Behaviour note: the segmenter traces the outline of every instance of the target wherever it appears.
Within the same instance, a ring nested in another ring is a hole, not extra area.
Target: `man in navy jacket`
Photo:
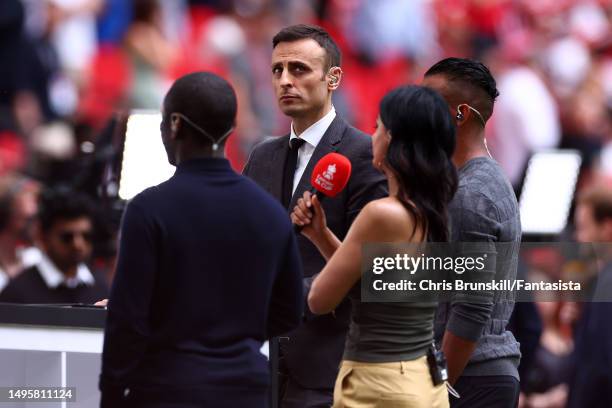
[[[171,179],[136,196],[128,205],[123,218],[116,275],[109,300],[100,385],[102,393],[102,407],[265,407],[268,402],[269,371],[267,359],[260,351],[264,340],[295,329],[303,313],[301,263],[290,221],[281,205],[253,182],[233,171],[223,155],[223,142],[232,131],[236,113],[236,96],[230,84],[211,73],[194,73],[178,79],[167,94],[163,107],[162,136],[169,161],[178,167]]]

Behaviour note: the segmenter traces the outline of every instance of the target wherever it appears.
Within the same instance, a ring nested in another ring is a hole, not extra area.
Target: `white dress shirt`
[[[331,110],[324,116],[305,130],[299,135],[299,138],[306,142],[299,148],[296,169],[294,175],[292,193],[294,193],[309,161],[316,147],[327,130],[336,116],[335,108],[332,106]],[[290,141],[298,137],[298,136],[295,132],[292,123],[291,128]]]
[[[57,268],[51,260],[43,253],[42,256],[37,266],[38,271],[48,287],[51,289],[56,288],[63,283],[70,288],[75,288],[80,284],[84,284],[88,286],[93,286],[95,282],[94,278],[89,269],[86,265],[82,263],[77,266],[77,272],[75,277],[68,278],[60,271]]]

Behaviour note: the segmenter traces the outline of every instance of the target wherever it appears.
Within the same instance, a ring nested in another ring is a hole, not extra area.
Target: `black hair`
[[[132,22],[145,22],[149,23],[153,21],[154,15],[160,11],[160,5],[158,0],[132,0]]]
[[[433,65],[425,74],[425,76],[438,75],[442,75],[452,82],[461,82],[461,85],[466,85],[483,92],[486,97],[482,104],[474,101],[470,101],[473,105],[482,105],[475,107],[481,111],[485,121],[489,119],[492,114],[494,103],[499,94],[496,86],[496,82],[489,69],[483,63],[469,59],[451,57],[442,60]]]
[[[451,160],[456,144],[455,126],[447,104],[441,96],[429,88],[418,86],[402,86],[391,91],[385,95],[380,104],[380,120],[392,136],[386,158],[387,162],[398,181],[399,187],[398,198],[404,206],[416,219],[414,233],[419,225],[427,231],[427,240],[431,242],[446,242],[449,237],[449,223],[447,207],[457,188],[457,172]]]
[[[43,232],[48,232],[54,225],[57,221],[69,221],[84,217],[89,218],[93,226],[95,214],[93,203],[87,195],[62,187],[58,187],[45,190],[40,194],[39,201],[38,219]]]
[[[280,42],[292,42],[304,39],[313,39],[326,51],[327,59],[327,69],[332,67],[341,65],[341,52],[336,42],[331,37],[327,31],[319,26],[303,24],[299,24],[286,27],[277,33],[273,38],[272,42],[274,49]]]
[[[164,100],[165,116],[175,113],[183,114],[191,121],[204,130],[213,138],[218,139],[230,130],[235,124],[237,109],[237,100],[235,92],[231,85],[224,79],[217,75],[209,72],[194,72],[181,77],[173,83]],[[187,124],[184,124],[183,129],[190,129],[191,133],[204,144],[213,144],[210,140]]]

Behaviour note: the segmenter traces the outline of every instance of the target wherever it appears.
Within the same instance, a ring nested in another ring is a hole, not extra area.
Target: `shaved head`
[[[208,72],[193,72],[177,79],[171,87],[164,100],[164,116],[176,112],[185,115],[197,125],[210,133],[213,137],[218,138],[234,126],[237,110],[237,98],[233,88],[226,80],[215,74]],[[198,132],[185,127],[206,144],[210,141],[201,137]]]

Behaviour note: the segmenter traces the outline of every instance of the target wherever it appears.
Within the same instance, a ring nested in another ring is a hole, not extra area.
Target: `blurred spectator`
[[[574,357],[574,372],[570,384],[568,408],[590,407],[589,408],[608,407],[612,398],[612,326],[609,321],[612,314],[612,302],[594,301],[585,304],[577,328]],[[608,300],[612,291],[612,253],[610,246],[612,239],[612,188],[608,185],[597,185],[580,194],[575,215],[576,237],[580,243],[604,243],[599,246],[602,265],[598,274],[596,294],[600,291],[605,298],[599,300]]]
[[[504,55],[500,53],[494,67],[497,72],[499,96],[493,118],[493,137],[491,145],[492,156],[497,160],[508,176],[515,189],[519,186],[529,157],[537,149],[553,148],[558,145],[561,134],[557,105],[538,72],[527,64],[522,62],[509,60],[503,61]]]
[[[544,51],[543,60],[543,64],[549,76],[550,83],[553,90],[558,97],[564,100],[572,96],[573,92],[580,86],[587,76],[591,68],[592,61],[589,50],[583,42],[578,39],[571,36],[567,36],[551,43]]]
[[[133,0],[133,21],[127,31],[124,41],[124,45],[132,68],[130,98],[130,104],[131,108],[148,109],[159,109],[165,92],[166,82],[164,76],[165,72],[176,57],[176,48],[164,35],[161,9],[158,0]]]
[[[35,127],[54,116],[49,97],[49,85],[53,74],[57,68],[54,51],[45,41],[34,41],[25,35],[23,27],[24,21],[24,10],[20,0],[2,0],[0,4],[0,58],[3,62],[0,66],[0,125],[5,129],[22,132],[27,135]]]
[[[543,327],[542,319],[534,301],[525,302],[516,302],[512,315],[508,324],[508,330],[511,331],[520,345],[521,358],[519,364],[518,370],[521,381],[520,385],[521,391],[521,400],[524,397],[525,385],[524,379],[534,363],[534,357],[538,349]],[[525,260],[519,256],[517,271],[517,279],[526,279],[529,269]]]
[[[610,121],[602,73],[603,65],[598,63],[593,65],[582,81],[580,85],[573,90],[572,96],[561,104],[564,114],[563,124],[564,130],[561,147],[576,149],[580,151],[583,157],[583,170],[588,172],[596,167],[608,134],[610,130]]]
[[[612,186],[603,184],[590,187],[579,196],[577,208],[575,214],[576,236],[576,240],[583,243],[606,242],[612,242]]]
[[[65,190],[50,190],[43,193],[39,204],[37,241],[42,252],[41,258],[37,264],[25,270],[16,278],[12,280],[0,295],[0,301],[18,303],[91,303],[107,297],[107,284],[101,279],[96,279],[85,263],[91,255],[93,232],[93,209],[92,204],[87,197],[81,194]]]
[[[215,53],[216,57],[226,59],[230,80],[234,86],[238,97],[238,112],[236,133],[239,137],[238,147],[242,157],[246,159],[253,145],[265,137],[280,134],[279,125],[286,123],[278,108],[272,89],[269,85],[270,71],[271,38],[279,30],[280,20],[274,10],[268,7],[259,10],[257,14],[240,15],[237,10],[230,16],[216,16],[210,19],[200,38],[199,48],[208,55],[203,55],[204,59],[210,61],[210,53]]]
[[[435,17],[430,1],[422,0],[405,1],[401,0],[380,0],[375,2],[364,0],[352,2],[352,17],[344,32],[345,37],[352,48],[362,54],[368,60],[377,64],[384,63],[398,56],[406,57],[419,62],[426,67],[439,58],[440,52],[437,42],[437,27],[435,23]]]
[[[0,292],[6,287],[10,279],[14,279],[24,269],[36,264],[40,259],[41,255],[39,250],[32,246],[33,240],[32,223],[37,211],[37,196],[39,188],[38,184],[27,177],[16,174],[8,174],[0,177]]]
[[[48,17],[52,26],[52,39],[60,58],[62,66],[78,83],[83,80],[83,76],[88,68],[97,46],[96,25],[96,17],[103,9],[105,0],[45,0],[49,2]]]
[[[550,408],[563,407],[566,403],[568,391],[567,381],[571,370],[571,354],[573,347],[573,343],[571,339],[563,329],[560,317],[561,303],[548,300],[537,301],[537,308],[543,323],[543,330],[540,340],[540,344],[536,351],[530,368],[522,379],[526,395],[524,407],[535,408]]]

